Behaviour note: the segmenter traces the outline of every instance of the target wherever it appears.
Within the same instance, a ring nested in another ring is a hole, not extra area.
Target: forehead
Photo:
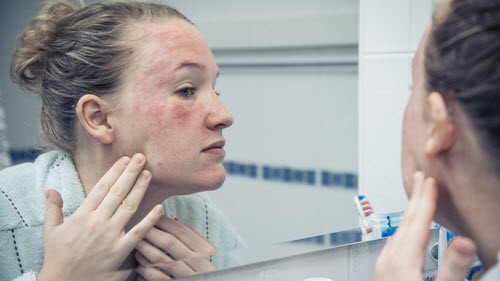
[[[156,65],[162,65],[163,69],[167,68],[172,69],[185,62],[195,62],[201,65],[208,67],[216,65],[211,52],[206,42],[196,27],[189,23],[178,19],[170,19],[146,23],[134,24],[129,30],[128,36],[130,41],[134,46],[134,60],[133,64],[140,67],[152,67]]]

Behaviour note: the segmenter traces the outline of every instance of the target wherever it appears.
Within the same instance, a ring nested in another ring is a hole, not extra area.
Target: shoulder
[[[209,220],[214,222],[227,220],[221,209],[217,207],[206,192],[200,192],[193,194],[170,197],[165,201],[166,213],[167,215],[180,218],[184,218],[187,222],[192,222]]]
[[[41,180],[45,171],[55,157],[55,153],[47,153],[39,156],[34,163],[24,163],[7,168],[0,171],[0,230],[12,229],[37,225],[40,224],[43,217],[43,213],[45,201]]]
[[[199,219],[199,217],[205,214],[208,208],[213,208],[214,206],[212,200],[204,193],[195,193],[197,194],[183,195],[170,197],[163,202],[166,208],[166,214],[170,216],[177,217],[182,216],[189,220],[194,220]]]

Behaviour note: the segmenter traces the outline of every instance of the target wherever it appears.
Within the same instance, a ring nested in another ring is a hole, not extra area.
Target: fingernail
[[[48,199],[50,195],[50,191],[48,190],[47,190],[44,192],[45,194],[46,199]]]
[[[154,207],[154,211],[158,214],[162,214],[163,212],[163,206],[161,205],[157,205]]]
[[[419,182],[421,181],[423,177],[423,173],[421,172],[415,172],[414,175],[414,181]]]
[[[123,165],[128,165],[129,161],[130,163],[130,158],[126,156],[124,158],[123,156],[120,160],[120,163]]]
[[[140,154],[136,154],[134,157],[135,163],[140,164],[144,161],[144,155]]]
[[[141,173],[140,178],[142,181],[146,181],[150,179],[151,175],[151,173],[149,171],[145,170],[144,169]]]

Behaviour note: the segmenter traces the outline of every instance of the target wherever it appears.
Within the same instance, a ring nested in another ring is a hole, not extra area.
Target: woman
[[[404,221],[393,238],[389,239],[379,258],[375,270],[375,280],[423,280],[422,271],[425,249],[429,238],[428,229],[432,219],[461,235],[450,244],[436,280],[463,280],[474,260],[476,252],[485,270],[482,280],[500,280],[498,258],[500,247],[500,226],[498,216],[500,212],[500,93],[500,0],[453,0],[444,2],[436,8],[431,28],[425,33],[414,59],[412,93],[405,112],[403,127],[402,167],[405,188],[410,200]]]
[[[1,204],[1,250],[4,257],[0,262],[0,280],[10,280],[18,276],[33,281],[39,271],[38,280],[74,280],[140,264],[161,263],[164,268],[141,267],[137,270],[142,278],[153,280],[183,276],[214,269],[215,265],[226,266],[234,262],[231,256],[199,258],[217,252],[226,252],[239,246],[242,242],[205,195],[193,193],[217,189],[224,182],[225,172],[222,162],[225,156],[222,130],[232,125],[233,117],[224,106],[214,89],[219,72],[212,53],[197,28],[185,16],[167,5],[120,0],[80,7],[64,1],[50,1],[19,38],[11,66],[11,78],[24,89],[39,94],[42,101],[41,123],[44,134],[56,150],[40,155],[34,164],[26,164],[0,171]],[[43,219],[44,193],[47,197],[47,215]],[[183,260],[180,266],[172,260]]]

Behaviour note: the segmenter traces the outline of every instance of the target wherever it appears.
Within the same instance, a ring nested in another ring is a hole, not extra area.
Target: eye
[[[195,94],[196,89],[191,87],[185,87],[187,88],[183,88],[176,91],[176,93],[185,98],[189,98],[191,96]]]

